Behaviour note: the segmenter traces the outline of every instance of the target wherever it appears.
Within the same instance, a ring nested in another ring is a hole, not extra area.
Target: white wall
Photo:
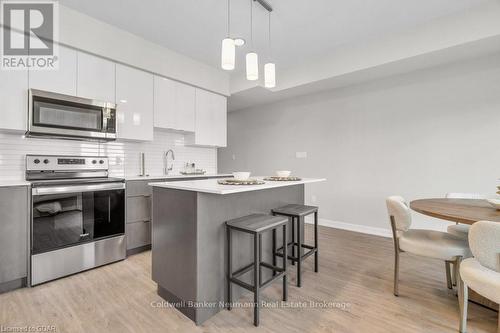
[[[329,178],[327,183],[307,186],[306,201],[319,205],[323,222],[339,221],[350,224],[343,227],[386,235],[389,228],[384,199],[389,195],[399,194],[410,200],[429,197],[442,197],[448,191],[494,193],[500,176],[500,55],[487,57],[411,73],[319,94],[299,97],[278,103],[229,113],[228,121],[228,147],[219,151],[218,161],[219,171],[250,170],[255,174],[267,175],[278,169],[291,169],[296,176]],[[432,223],[415,213],[415,226],[442,229],[447,225],[436,220]],[[295,159],[295,152],[307,151],[308,159]]]

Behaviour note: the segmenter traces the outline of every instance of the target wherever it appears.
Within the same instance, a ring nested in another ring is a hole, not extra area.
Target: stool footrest
[[[252,263],[243,267],[232,274],[229,278],[230,281],[250,291],[255,291],[255,286],[247,283],[238,279],[238,277],[250,271],[254,268],[254,263]],[[259,288],[264,288],[277,279],[281,277],[287,273],[283,268],[271,265],[265,262],[261,262],[259,266],[267,268],[274,272],[278,272],[278,274],[274,275],[268,280],[259,285]]]
[[[265,267],[272,270],[276,272],[283,272],[284,270],[283,268],[275,266],[272,265],[264,262],[260,262],[261,266]]]
[[[310,249],[302,255],[302,260],[305,259],[310,256],[316,252],[317,252],[317,248],[313,246],[302,244],[302,248]],[[279,247],[276,251],[278,251],[274,254],[279,257],[283,257],[283,247]],[[287,257],[290,261],[291,260],[295,262],[298,262],[300,259],[298,255],[295,257],[289,254]],[[298,246],[298,243],[292,243],[294,244],[289,244],[294,246]]]
[[[308,249],[315,249],[315,247],[311,245],[306,244],[302,244],[302,247]],[[298,247],[298,243],[290,242],[289,241],[288,246],[291,246]],[[283,251],[283,246],[276,248],[276,251]]]
[[[242,275],[252,270],[254,265],[253,263],[249,264],[250,265],[245,266],[238,270],[233,273],[232,272],[232,277],[237,277]]]
[[[250,291],[254,292],[255,290],[254,286],[240,280],[236,278],[231,277],[229,280],[233,283],[234,283]]]
[[[260,284],[259,288],[263,289],[265,288],[276,280],[282,278],[285,273],[284,271],[280,272],[280,273],[273,276],[269,279],[261,284]]]

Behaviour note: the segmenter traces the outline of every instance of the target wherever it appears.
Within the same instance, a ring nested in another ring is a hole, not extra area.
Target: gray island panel
[[[188,191],[172,190],[153,188],[153,210],[152,233],[152,278],[159,285],[159,295],[172,302],[191,301],[196,301],[196,283],[197,275],[196,262],[197,258],[196,219],[197,193]],[[183,311],[191,319],[195,314],[193,309],[186,307]],[[166,291],[169,295],[163,295]]]
[[[158,294],[170,302],[176,304],[178,309],[197,324],[202,323],[221,310],[220,305],[226,301],[226,256],[225,221],[254,213],[270,213],[271,209],[290,203],[304,204],[304,184],[298,184],[289,186],[269,188],[261,190],[223,195],[158,187],[154,187],[153,198],[153,279],[158,285]],[[233,266],[235,270],[253,261],[253,245],[251,236],[243,233],[233,233]],[[263,259],[271,263],[271,233],[263,237]],[[244,293],[241,287],[233,286],[234,301]],[[193,307],[187,306],[190,301],[199,304],[209,304],[209,306]],[[250,273],[242,278],[252,282]]]

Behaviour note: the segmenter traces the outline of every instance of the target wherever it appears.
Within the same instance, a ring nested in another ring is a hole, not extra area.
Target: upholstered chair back
[[[411,213],[407,203],[401,196],[391,196],[386,199],[386,203],[389,216],[393,216],[394,217],[396,229],[398,233],[407,231],[411,225]]]
[[[500,222],[480,221],[472,225],[469,232],[469,245],[474,257],[479,261],[481,265],[500,273]]]

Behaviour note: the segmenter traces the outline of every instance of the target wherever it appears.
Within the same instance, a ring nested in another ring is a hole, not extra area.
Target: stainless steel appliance
[[[30,250],[31,254],[30,267],[30,285],[34,285],[126,258],[125,227],[125,179],[108,177],[108,157],[58,156],[26,155],[26,179],[31,182],[31,217]]]
[[[43,136],[73,139],[83,139],[103,141],[116,140],[116,104],[60,94],[33,89],[29,89],[29,95],[28,126],[27,136]]]

